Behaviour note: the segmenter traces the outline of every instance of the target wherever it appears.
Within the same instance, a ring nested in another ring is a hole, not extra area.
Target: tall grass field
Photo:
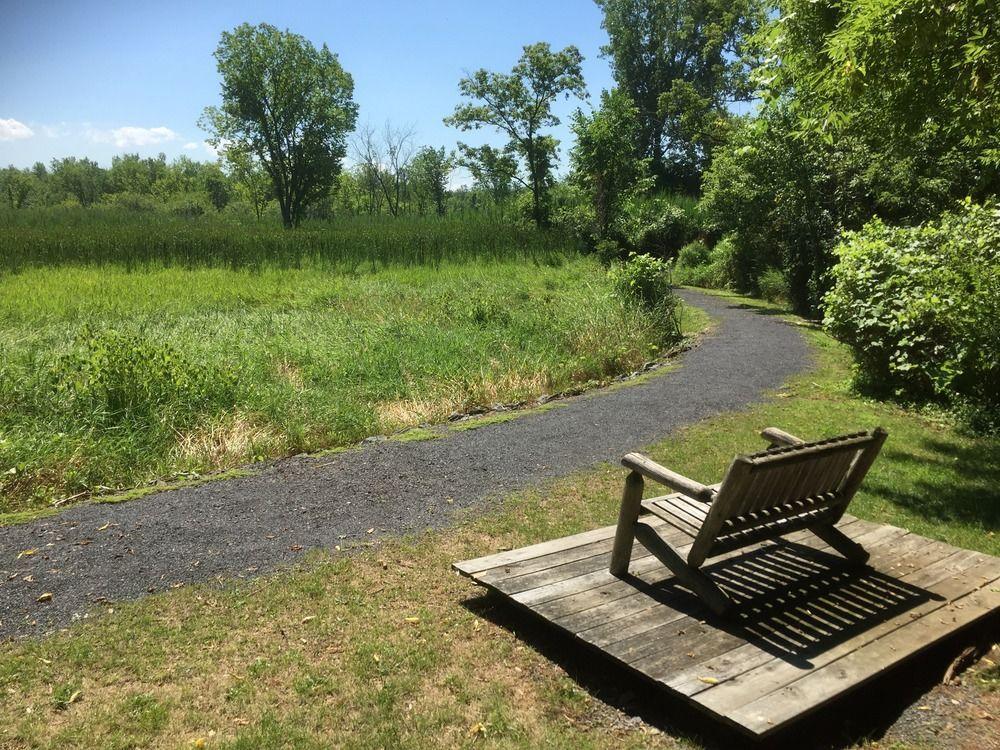
[[[79,209],[5,213],[0,238],[0,513],[33,511],[64,499],[132,487],[156,478],[232,467],[252,460],[338,446],[407,426],[445,420],[453,410],[519,400],[632,369],[671,343],[668,332],[649,312],[616,296],[601,265],[565,250],[553,236],[475,219],[375,221],[357,219],[318,224],[294,232],[203,217],[192,219],[145,217]]]

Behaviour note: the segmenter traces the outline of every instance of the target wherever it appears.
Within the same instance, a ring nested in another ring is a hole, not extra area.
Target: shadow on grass
[[[512,632],[549,661],[559,665],[579,687],[618,716],[592,716],[591,722],[616,728],[630,725],[633,716],[671,737],[708,750],[741,750],[746,749],[801,750],[804,746],[821,750],[840,750],[882,738],[908,708],[939,683],[950,666],[971,642],[983,647],[994,642],[1000,623],[1000,614],[993,615],[879,676],[764,740],[754,740],[709,717],[682,698],[637,675],[611,659],[594,660],[592,651],[574,638],[498,594],[486,593],[463,601],[463,605],[474,614]]]
[[[933,521],[948,523],[958,522],[982,526],[987,532],[1000,530],[1000,441],[984,440],[965,446],[931,437],[919,440],[918,449],[932,455],[921,455],[901,449],[889,441],[883,451],[883,459],[905,468],[915,479],[905,487],[889,483],[885,477],[869,477],[865,490],[870,494]]]

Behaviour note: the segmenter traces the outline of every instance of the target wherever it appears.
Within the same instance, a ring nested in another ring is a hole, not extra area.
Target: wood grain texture
[[[848,539],[870,551],[868,566],[851,566],[811,532],[801,531],[714,558],[701,570],[733,600],[736,610],[729,619],[717,618],[654,557],[637,545],[624,576],[609,574],[615,526],[454,564],[455,569],[545,620],[607,658],[619,662],[644,682],[651,682],[709,716],[755,737],[770,735],[947,638],[959,637],[966,628],[1000,611],[1000,559],[960,549],[891,527],[844,516],[836,528]],[[648,513],[641,522],[650,524],[683,555],[691,550],[691,536]],[[667,504],[689,514],[699,510],[676,505],[677,496],[668,496]],[[665,497],[643,501],[643,507],[664,502]]]

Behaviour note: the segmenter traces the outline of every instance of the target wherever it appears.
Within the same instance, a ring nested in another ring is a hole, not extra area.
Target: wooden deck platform
[[[723,621],[673,581],[669,572],[637,543],[627,579],[616,579],[607,573],[614,526],[454,564],[456,570],[500,594],[710,715],[755,737],[767,736],[1000,609],[1000,559],[931,540],[892,526],[875,524],[845,516],[839,527],[872,553],[868,567],[852,570],[820,540],[805,531],[712,561],[705,569],[738,604],[736,614]],[[673,545],[684,546],[683,534],[645,515]]]

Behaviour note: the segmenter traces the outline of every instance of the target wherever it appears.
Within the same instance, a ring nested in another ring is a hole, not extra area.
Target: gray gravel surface
[[[782,319],[739,307],[735,301],[684,291],[685,299],[711,313],[719,322],[714,332],[681,358],[682,366],[626,388],[591,392],[565,402],[558,408],[428,441],[367,443],[358,449],[327,457],[297,457],[272,463],[255,475],[155,494],[126,503],[82,505],[26,525],[0,528],[0,638],[38,635],[66,625],[98,605],[135,598],[178,584],[258,575],[298,560],[305,550],[447,525],[457,510],[481,504],[506,493],[606,461],[659,440],[677,428],[756,401],[808,364],[808,348],[800,332]],[[39,552],[18,558],[19,552],[34,548]],[[52,595],[49,601],[36,601],[44,592]]]

